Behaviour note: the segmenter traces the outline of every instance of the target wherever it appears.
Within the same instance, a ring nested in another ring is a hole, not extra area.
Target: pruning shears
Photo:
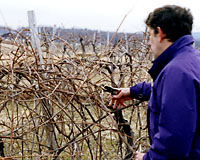
[[[115,95],[119,94],[120,90],[121,89],[112,88],[114,87],[104,86],[102,89],[106,92],[108,92],[112,94],[110,95]]]

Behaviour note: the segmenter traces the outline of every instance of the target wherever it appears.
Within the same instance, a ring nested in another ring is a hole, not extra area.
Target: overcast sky
[[[121,27],[119,31],[124,32],[131,32],[144,31],[145,27],[144,22],[149,12],[150,12],[156,8],[168,4],[173,4],[180,5],[184,7],[190,8],[193,14],[194,18],[194,24],[193,31],[200,31],[200,1],[198,0],[0,0],[0,25],[7,26],[14,28],[24,26],[28,26],[28,20],[27,11],[34,10],[36,15],[37,25],[46,25],[51,26],[55,25],[58,27],[73,28],[71,27],[80,28],[86,28],[98,30],[111,31],[115,31],[118,27],[127,13],[132,10],[127,16]]]

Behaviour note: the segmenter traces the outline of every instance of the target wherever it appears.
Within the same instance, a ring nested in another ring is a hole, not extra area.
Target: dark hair
[[[169,41],[173,42],[185,35],[191,34],[193,21],[193,17],[189,9],[183,8],[179,6],[173,5],[167,5],[156,9],[148,15],[148,17],[145,22],[147,26],[153,29],[155,34],[159,33],[158,32],[157,27],[160,27],[162,30],[165,35],[166,33],[166,37]]]

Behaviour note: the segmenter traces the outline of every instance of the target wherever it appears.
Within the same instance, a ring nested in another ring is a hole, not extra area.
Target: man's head
[[[165,38],[169,40],[170,42],[174,42],[181,37],[185,35],[191,34],[193,21],[193,17],[189,9],[184,8],[174,5],[167,5],[160,8],[155,9],[153,12],[151,12],[145,22],[148,27],[154,30],[154,33],[157,34],[158,32],[158,27],[160,27],[162,31],[165,35]]]
[[[156,57],[157,57],[174,42],[181,37],[185,35],[191,34],[193,21],[193,17],[189,10],[178,6],[172,5],[166,5],[166,6],[159,8],[156,9],[152,12],[149,15],[145,22],[149,29],[149,33],[150,35],[149,40],[150,38],[149,43],[151,46],[152,51],[156,59]]]

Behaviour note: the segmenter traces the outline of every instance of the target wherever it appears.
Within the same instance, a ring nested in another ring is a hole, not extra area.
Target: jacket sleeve
[[[157,102],[160,110],[154,110],[150,109],[153,115],[159,114],[158,118],[158,122],[153,122],[158,124],[158,131],[154,135],[152,142],[152,144],[150,148],[143,158],[145,160],[154,160],[179,159],[184,160],[189,156],[191,149],[196,127],[197,119],[197,110],[196,101],[197,101],[194,81],[191,77],[191,73],[187,73],[181,70],[175,71],[171,70],[163,76],[163,80],[162,81],[161,86],[156,88]],[[150,125],[155,125],[154,123]],[[151,122],[151,116],[150,119]]]
[[[143,83],[139,83],[131,87],[130,88],[130,94],[133,99],[146,100],[146,101],[150,99],[149,98],[151,93],[151,83],[141,82]]]

